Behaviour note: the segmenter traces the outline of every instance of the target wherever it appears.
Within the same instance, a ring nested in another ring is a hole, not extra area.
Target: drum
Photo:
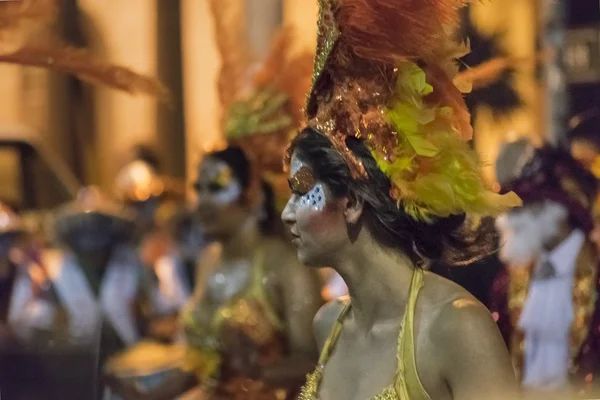
[[[124,352],[118,354],[107,361],[104,370],[105,374],[110,375],[123,381],[135,386],[140,392],[148,392],[160,386],[170,374],[175,373],[182,367],[185,359],[186,351],[186,347],[179,345],[166,345],[153,342],[145,341]],[[121,400],[120,396],[114,393],[107,393],[104,397],[105,400]]]

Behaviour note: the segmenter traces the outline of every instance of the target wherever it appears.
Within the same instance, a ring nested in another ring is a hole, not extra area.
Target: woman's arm
[[[474,299],[459,299],[446,306],[442,311],[432,326],[431,335],[437,351],[440,356],[441,372],[451,390],[454,400],[479,400],[484,398],[488,400],[513,400],[518,399],[518,388],[509,354],[495,322],[487,309]]]

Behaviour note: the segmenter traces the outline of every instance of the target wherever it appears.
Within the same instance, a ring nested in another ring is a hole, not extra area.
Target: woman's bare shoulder
[[[497,326],[489,310],[473,296],[460,286],[444,278],[431,273],[427,273],[422,294],[419,298],[418,307],[425,327],[427,327],[427,335],[433,345],[461,340],[467,338],[476,339],[481,335],[487,335],[491,334],[495,337],[498,330]]]
[[[439,313],[447,308],[451,308],[457,305],[467,305],[479,309],[488,310],[480,302],[465,289],[453,282],[434,273],[425,272],[425,283],[419,298],[420,308],[427,308],[428,314],[437,314],[436,309]]]
[[[424,303],[421,313],[421,319],[427,319],[426,323],[421,325],[426,339],[424,343],[428,354],[435,354],[437,367],[444,378],[449,382],[455,393],[462,393],[461,398],[482,398],[478,394],[491,392],[500,394],[488,397],[495,399],[515,399],[516,388],[511,360],[496,323],[488,309],[465,290],[457,285],[443,278],[427,274],[424,296],[420,297]],[[433,309],[423,311],[423,307],[432,307]]]
[[[349,304],[350,300],[349,297],[345,296],[333,300],[327,303],[319,310],[314,319],[314,327],[316,339],[320,350],[322,350],[325,342],[330,334],[334,324],[344,309]]]

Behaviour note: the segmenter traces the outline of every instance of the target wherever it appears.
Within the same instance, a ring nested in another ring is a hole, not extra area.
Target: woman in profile
[[[323,307],[315,321],[318,342],[323,350],[316,371],[310,375],[299,399],[357,400],[372,399],[430,400],[511,400],[517,397],[517,387],[508,353],[491,314],[467,292],[451,282],[423,270],[418,264],[423,260],[439,260],[450,264],[484,255],[467,214],[476,216],[493,215],[521,203],[516,195],[499,196],[485,188],[477,156],[467,143],[473,133],[462,95],[452,80],[456,69],[451,55],[461,53],[452,47],[448,32],[458,23],[455,15],[460,1],[321,0],[319,34],[313,84],[306,109],[308,124],[290,144],[288,161],[292,195],[281,217],[290,229],[300,262],[309,266],[331,266],[346,280],[350,295],[348,301],[336,300]]]

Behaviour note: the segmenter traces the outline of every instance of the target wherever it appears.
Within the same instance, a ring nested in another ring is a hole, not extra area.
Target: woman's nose
[[[291,225],[295,223],[295,210],[290,197],[281,215],[281,218],[284,223],[288,225]]]

